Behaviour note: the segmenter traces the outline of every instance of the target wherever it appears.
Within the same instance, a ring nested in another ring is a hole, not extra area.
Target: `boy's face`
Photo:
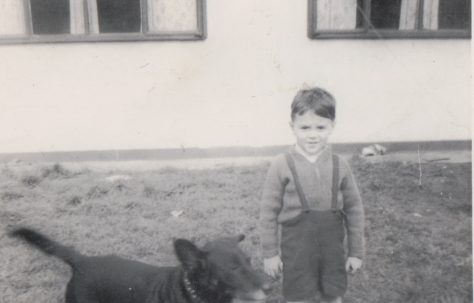
[[[308,111],[301,115],[296,115],[290,125],[296,138],[296,144],[305,152],[309,155],[316,155],[327,145],[328,139],[334,127],[334,122],[330,119],[318,115],[311,111]]]

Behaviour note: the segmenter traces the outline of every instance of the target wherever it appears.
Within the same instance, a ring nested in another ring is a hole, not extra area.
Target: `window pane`
[[[379,29],[399,29],[400,20],[401,0],[371,0],[370,16],[371,16],[370,20],[373,27]]]
[[[71,0],[70,5],[71,27],[71,34],[85,34],[86,32],[86,21],[85,6],[85,2],[81,0]]]
[[[399,30],[416,30],[419,24],[420,4],[419,0],[402,0],[401,5],[399,25]]]
[[[147,0],[148,20],[150,32],[169,31],[196,31],[198,26],[197,21],[197,4],[196,0]]]
[[[97,9],[99,25],[99,31],[102,33],[117,33],[140,32],[141,28],[141,17],[140,0],[97,0]]]
[[[33,34],[59,34],[70,33],[70,15],[69,0],[30,0],[31,14],[33,30]]]
[[[467,29],[471,27],[471,0],[439,0],[439,11],[438,16],[439,26],[438,24],[439,29]]]
[[[316,24],[318,30],[351,30],[355,29],[357,24],[357,10],[358,0],[317,0],[316,11],[316,18],[317,26]]]
[[[24,5],[25,1],[11,0],[1,0],[0,5],[0,35],[27,35],[28,31],[26,15],[26,9]]]

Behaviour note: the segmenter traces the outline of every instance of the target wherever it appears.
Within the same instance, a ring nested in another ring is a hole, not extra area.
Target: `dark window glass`
[[[439,25],[439,29],[469,29],[471,26],[471,0],[440,0],[439,3],[438,19]]]
[[[97,4],[99,23],[99,31],[102,33],[116,33],[139,32],[141,28],[141,19],[140,0],[97,0]]]
[[[400,20],[401,0],[372,0],[371,3],[370,14],[371,18],[370,19],[372,24],[374,28],[381,29],[398,29],[399,27]]]
[[[70,15],[69,0],[30,0],[33,34],[59,34],[70,33]]]
[[[356,28],[365,28],[368,18],[365,11],[364,10],[364,0],[357,0],[357,4],[356,21]]]

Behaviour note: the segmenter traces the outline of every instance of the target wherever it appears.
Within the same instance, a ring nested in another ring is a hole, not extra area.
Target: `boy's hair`
[[[295,97],[291,105],[291,119],[293,122],[297,115],[302,115],[311,109],[316,115],[324,117],[334,121],[336,116],[335,107],[336,107],[336,103],[335,99],[330,93],[323,89],[316,87],[313,88],[300,90]]]

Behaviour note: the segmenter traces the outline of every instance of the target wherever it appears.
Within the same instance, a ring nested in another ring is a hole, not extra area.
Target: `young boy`
[[[265,272],[275,279],[282,271],[283,281],[283,294],[287,302],[308,302],[319,292],[323,302],[341,302],[347,287],[347,272],[354,273],[361,267],[365,248],[364,239],[364,212],[359,192],[349,165],[344,159],[332,153],[328,140],[335,125],[335,100],[331,94],[319,87],[300,91],[295,97],[291,106],[291,127],[296,140],[295,146],[290,148],[288,152],[275,158],[268,171],[264,186],[260,210],[260,219],[259,226],[263,251]],[[345,233],[348,241],[348,256],[347,261],[343,244]],[[279,225],[281,229],[280,247],[278,247],[278,229]]]

